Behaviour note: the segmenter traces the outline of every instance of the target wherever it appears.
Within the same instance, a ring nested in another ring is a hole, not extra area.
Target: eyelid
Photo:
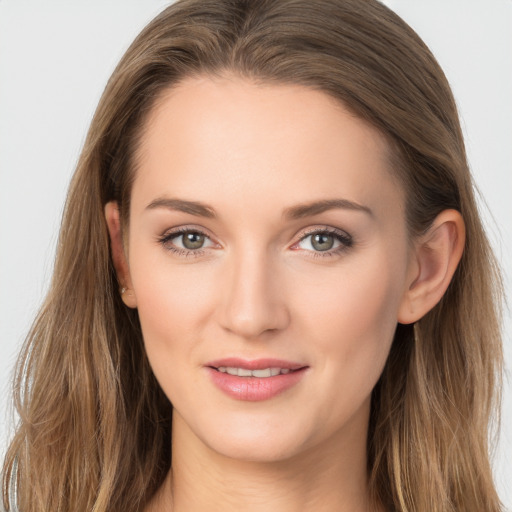
[[[319,233],[326,233],[334,235],[337,235],[347,241],[353,241],[353,236],[346,231],[332,226],[324,225],[319,225],[317,226],[309,227],[302,231],[298,233],[295,237],[297,240],[294,245],[302,240],[308,236]]]
[[[209,238],[213,238],[209,231],[202,227],[194,225],[182,225],[171,228],[166,228],[158,238],[177,236],[183,233],[192,232],[196,232]]]
[[[338,234],[347,238],[353,238],[347,231],[332,226],[326,225],[316,225],[306,228],[300,232],[299,237],[302,238],[311,234],[318,233],[329,233]]]

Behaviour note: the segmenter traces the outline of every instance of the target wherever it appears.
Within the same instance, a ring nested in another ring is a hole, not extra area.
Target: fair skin
[[[188,79],[162,97],[148,119],[138,153],[138,165],[132,191],[129,224],[123,239],[116,202],[108,203],[105,210],[112,243],[112,254],[126,306],[138,309],[148,358],[160,385],[174,406],[172,471],[147,509],[154,512],[216,511],[353,512],[369,510],[366,459],[366,443],[371,392],[384,367],[397,322],[410,323],[419,319],[440,300],[461,257],[465,228],[458,212],[443,211],[426,234],[411,244],[406,228],[403,190],[391,174],[387,141],[375,130],[323,93],[294,85],[258,85],[233,77]],[[279,376],[228,376],[221,365],[243,368],[289,367]]]

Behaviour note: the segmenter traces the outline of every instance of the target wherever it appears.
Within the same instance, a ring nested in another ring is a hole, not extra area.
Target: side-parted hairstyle
[[[137,312],[123,305],[110,254],[104,207],[109,200],[119,201],[123,226],[128,222],[131,186],[137,166],[136,153],[148,114],[165,90],[192,76],[232,74],[261,84],[297,84],[327,93],[379,130],[387,139],[393,154],[392,170],[406,192],[406,214],[411,240],[426,231],[440,211],[454,208],[463,214],[467,238],[462,260],[441,303],[414,325],[398,325],[388,361],[373,394],[368,441],[368,475],[373,501],[391,512],[494,512],[502,509],[493,484],[489,455],[489,427],[498,403],[502,358],[500,332],[501,283],[499,272],[480,221],[456,107],[448,82],[430,51],[413,30],[393,12],[375,0],[181,0],[167,8],[144,29],[125,54],[108,83],[94,117],[68,195],[50,290],[20,356],[15,384],[15,402],[20,421],[3,466],[3,500],[6,511],[38,512],[134,512],[142,510],[164,479],[171,465],[171,405],[156,382],[145,354]]]

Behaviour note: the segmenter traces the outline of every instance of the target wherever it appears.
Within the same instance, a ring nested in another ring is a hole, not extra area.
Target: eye
[[[159,241],[166,249],[181,255],[197,254],[202,252],[202,250],[215,245],[209,237],[204,233],[196,229],[190,229],[186,228],[168,232],[161,237]]]
[[[291,248],[309,251],[316,253],[325,253],[323,254],[314,254],[325,256],[336,254],[352,246],[354,244],[351,236],[339,230],[332,228],[326,228],[322,229],[317,229],[306,234]]]

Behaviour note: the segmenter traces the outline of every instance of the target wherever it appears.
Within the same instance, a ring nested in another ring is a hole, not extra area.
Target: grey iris
[[[202,247],[204,243],[205,236],[199,233],[195,232],[189,232],[182,235],[183,239],[183,246],[187,249],[197,249]]]
[[[332,248],[334,244],[334,236],[324,233],[317,233],[312,236],[311,244],[314,249],[318,251],[324,251],[328,250]]]

